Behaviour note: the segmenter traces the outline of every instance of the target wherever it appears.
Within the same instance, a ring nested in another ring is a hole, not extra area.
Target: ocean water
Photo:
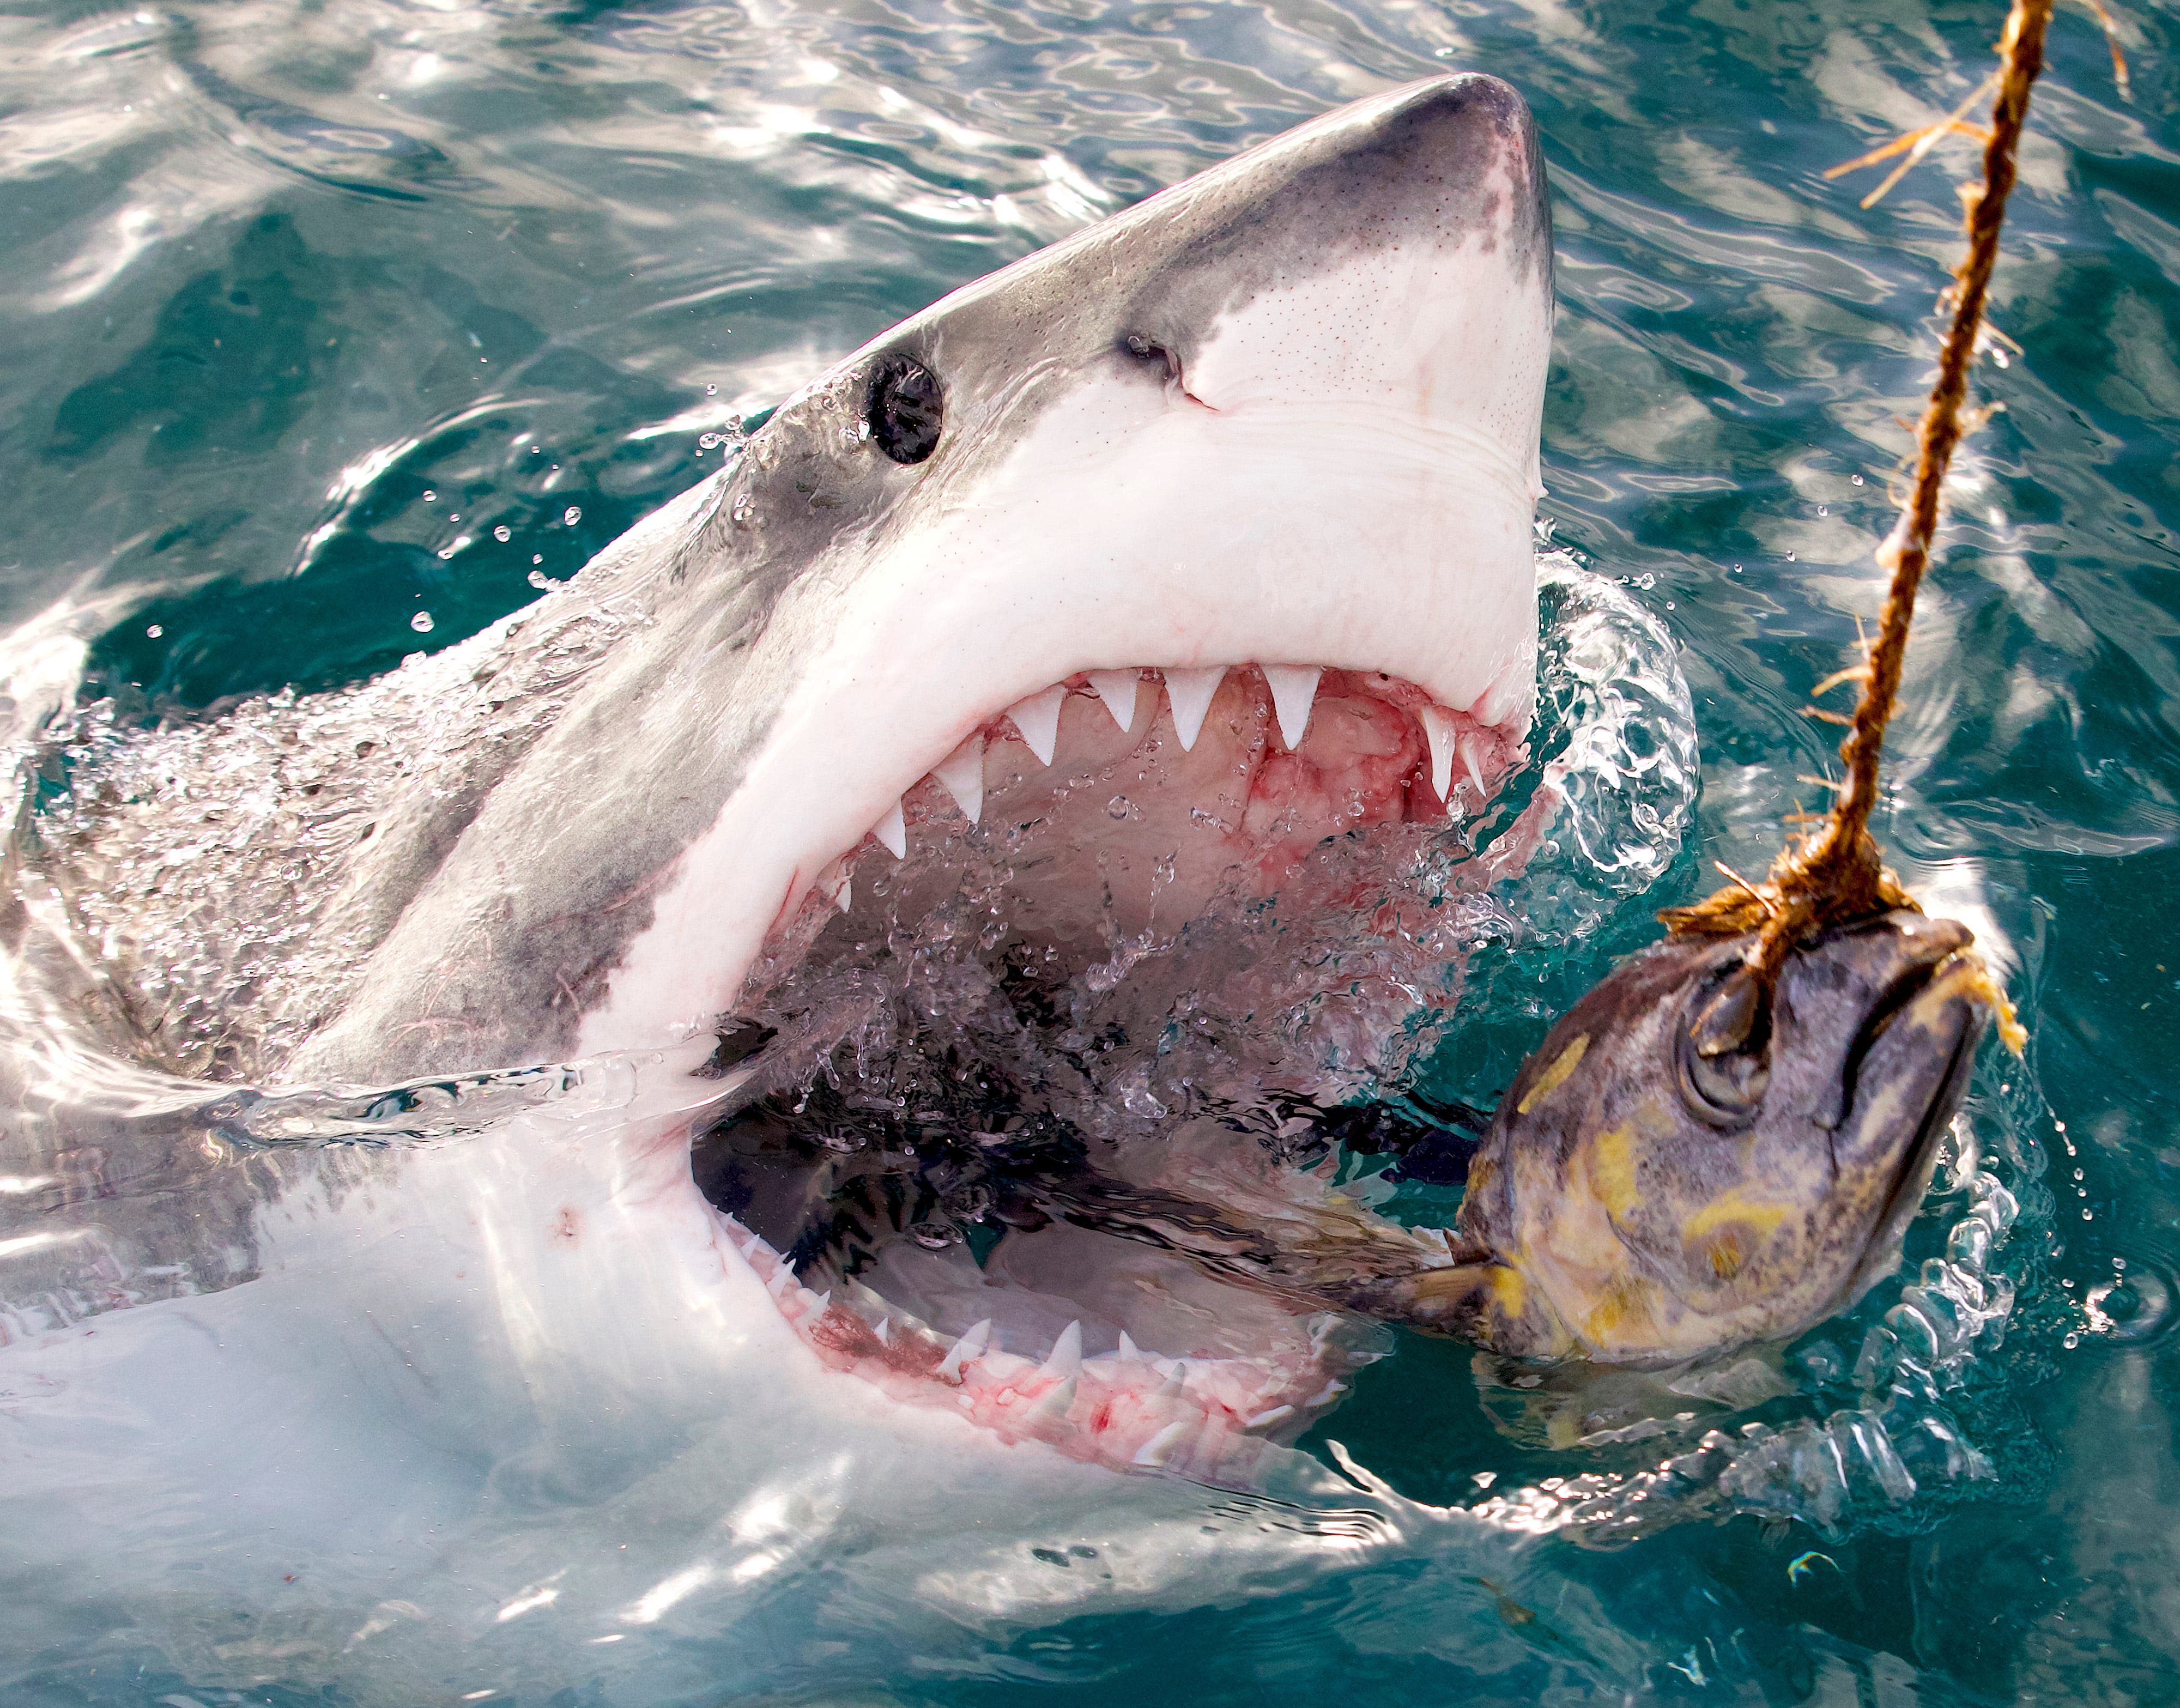
[[[1874,210],[1821,170],[1952,108],[1983,74],[1997,5],[1044,4],[483,6],[43,5],[1,15],[0,339],[0,618],[23,711],[40,669],[85,642],[88,686],[127,721],[363,680],[510,612],[730,453],[738,427],[850,348],[948,289],[1335,102],[1448,66],[1505,76],[1533,106],[1551,172],[1561,315],[1543,438],[1550,540],[1667,635],[1692,693],[1701,776],[1687,835],[1594,921],[1485,955],[1461,1025],[1412,1088],[1488,1103],[1552,1014],[1650,930],[1649,912],[1767,862],[1790,814],[1820,801],[1831,733],[1801,711],[1882,597],[1873,562],[1928,375],[1970,144],[1949,142]],[[1679,1396],[1495,1375],[1463,1347],[1403,1336],[1301,1446],[1399,1541],[1197,1590],[1176,1573],[1123,1608],[1049,1597],[917,1623],[861,1551],[813,1545],[770,1601],[611,1678],[554,1660],[517,1682],[394,1672],[344,1632],[240,1648],[211,1627],[266,1617],[240,1590],[158,1601],[13,1624],[0,1694],[22,1703],[535,1700],[917,1701],[1412,1700],[2143,1704],[2180,1700],[2180,1463],[2175,1457],[2180,1153],[2172,1126],[2180,617],[2172,515],[2180,502],[2180,96],[2166,17],[2132,8],[2128,100],[2086,14],[2060,19],[2010,217],[1980,395],[2004,405],[1957,459],[1941,565],[1924,593],[1877,829],[1912,889],[1974,924],[2015,991],[2032,1043],[2018,1063],[1990,1050],[1901,1276],[1761,1366]],[[0,1251],[87,1211],[26,1192],[0,1201]],[[182,1509],[113,1528],[115,1576],[159,1527],[205,1522]],[[1500,1541],[1424,1545],[1450,1511]]]

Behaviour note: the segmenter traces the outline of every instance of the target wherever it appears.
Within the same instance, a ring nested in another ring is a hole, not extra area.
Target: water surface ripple
[[[1446,66],[1492,70],[1523,90],[1541,124],[1555,190],[1561,311],[1544,445],[1555,542],[1628,586],[1679,642],[1703,741],[1700,857],[1760,868],[1829,761],[1831,734],[1800,709],[1880,602],[1874,564],[1934,346],[1933,301],[1956,252],[1957,142],[1869,212],[1821,169],[1952,108],[1984,73],[1998,4],[1699,0],[1695,3],[840,0],[840,4],[56,3],[0,12],[0,488],[10,495],[0,593],[23,719],[80,643],[123,718],[354,681],[509,612],[717,461],[739,421],[939,294],[1335,102]],[[2095,27],[2061,17],[1992,299],[2006,356],[1979,372],[2001,413],[1957,459],[1941,565],[1924,594],[1878,828],[1913,888],[1975,923],[2011,974],[2034,1040],[2025,1065],[1988,1059],[1901,1281],[1679,1418],[1649,1397],[1512,1387],[1448,1344],[1407,1340],[1311,1443],[1372,1493],[1357,1534],[1451,1504],[1494,1511],[1562,1587],[1557,1606],[1383,1558],[1240,1606],[1076,1617],[946,1638],[834,1623],[804,1630],[784,1592],[746,1679],[784,1697],[1010,1703],[1031,1683],[1104,1700],[1415,1700],[2141,1703],[2180,1700],[2180,1343],[2168,1331],[2180,1270],[2180,1168],[2172,1063],[2180,892],[2180,85],[2167,15],[2130,7],[2133,98],[2119,100]],[[1688,857],[1612,930],[1485,969],[1486,1020],[1438,1069],[1443,1089],[1488,1097],[1539,1026],[1708,869]],[[58,1704],[322,1700],[266,1657],[249,1695],[223,1694],[90,1628],[0,1664],[11,1700]],[[172,1197],[190,1143],[240,1117],[158,1096],[167,1149],[124,1187]]]

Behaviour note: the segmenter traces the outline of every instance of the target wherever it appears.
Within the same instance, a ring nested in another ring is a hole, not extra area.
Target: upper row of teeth
[[[1473,735],[1459,732],[1454,714],[1435,704],[1425,704],[1418,714],[1430,749],[1432,791],[1447,802],[1456,763],[1481,794],[1485,789],[1481,757]],[[1156,673],[1164,684],[1177,737],[1184,752],[1192,750],[1216,694],[1231,666],[1167,669]],[[1268,664],[1257,666],[1268,681],[1282,744],[1290,752],[1298,750],[1307,730],[1324,667]],[[1056,750],[1060,714],[1072,689],[1060,683],[1009,707],[1004,714],[1041,764],[1050,765]],[[978,730],[928,774],[944,788],[972,825],[980,819],[984,789],[984,736]],[[1129,669],[1088,671],[1087,683],[1124,733],[1133,731],[1147,671]],[[906,825],[902,802],[896,799],[870,834],[899,859],[906,855]]]

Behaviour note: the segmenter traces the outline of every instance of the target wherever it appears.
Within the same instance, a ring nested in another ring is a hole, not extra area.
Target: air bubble
[[[422,494],[422,500],[427,503],[435,502],[437,498],[436,491],[432,489],[426,489]]]
[[[1109,817],[1116,820],[1124,820],[1130,816],[1131,804],[1125,795],[1115,795],[1109,802],[1107,810]]]
[[[571,505],[565,510],[562,518],[564,525],[572,527],[580,521],[582,515],[580,507]]]
[[[1852,484],[1858,487],[1864,484],[1864,477],[1859,474],[1856,474],[1851,477]]]
[[[532,569],[526,578],[528,585],[540,591],[548,590],[553,583],[540,570]]]
[[[2149,1339],[2166,1325],[2172,1314],[2172,1292],[2164,1280],[2155,1273],[2145,1270],[2132,1275],[2122,1275],[2090,1288],[2084,1302],[2091,1331],[2131,1344]]]
[[[533,565],[542,565],[542,554],[534,554],[531,561]]]
[[[512,530],[509,526],[503,524],[495,526],[493,532],[494,539],[503,543],[509,542],[512,537]]]
[[[418,611],[410,619],[410,626],[418,633],[430,633],[434,627],[434,620],[429,611]]]
[[[164,631],[162,625],[154,624],[148,626],[146,632],[148,638],[156,639],[162,637]]]
[[[705,388],[705,394],[708,396],[716,395],[718,388],[715,383],[707,383]]]

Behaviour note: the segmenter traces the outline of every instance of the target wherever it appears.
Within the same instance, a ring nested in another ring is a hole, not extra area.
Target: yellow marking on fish
[[[1609,1281],[1585,1319],[1585,1336],[1599,1350],[1613,1347],[1622,1327],[1640,1328],[1644,1343],[1655,1339],[1656,1331],[1652,1309],[1654,1289],[1644,1277],[1623,1274]]]
[[[1730,1231],[1712,1241],[1707,1253],[1709,1262],[1715,1275],[1720,1280],[1731,1280],[1740,1273],[1744,1263],[1744,1255],[1738,1237]]]
[[[1554,1091],[1572,1073],[1582,1060],[1589,1040],[1588,1033],[1578,1035],[1540,1075],[1517,1105],[1518,1114],[1525,1115]]]
[[[1490,1271],[1495,1304],[1509,1320],[1520,1318],[1527,1309],[1527,1281],[1520,1271],[1500,1264]]]
[[[1623,1125],[1596,1136],[1592,1142],[1588,1167],[1592,1190],[1614,1221],[1623,1223],[1629,1213],[1643,1201],[1636,1187],[1636,1169],[1630,1126]]]
[[[1740,1187],[1732,1187],[1688,1216],[1682,1225],[1683,1242],[1692,1245],[1713,1229],[1726,1223],[1742,1223],[1754,1230],[1759,1240],[1768,1238],[1792,1210],[1793,1206],[1781,1203],[1749,1200],[1742,1197]]]

